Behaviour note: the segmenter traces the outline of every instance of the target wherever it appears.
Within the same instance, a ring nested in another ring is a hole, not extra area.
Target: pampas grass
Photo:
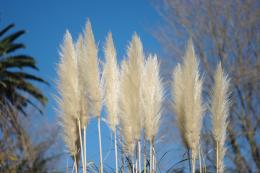
[[[86,62],[85,69],[88,71],[85,73],[86,77],[86,82],[88,98],[88,103],[90,107],[90,111],[92,115],[98,118],[98,131],[99,143],[100,163],[100,169],[101,173],[103,173],[103,168],[102,147],[101,126],[101,120],[100,116],[102,104],[101,86],[100,77],[100,73],[98,55],[98,50],[96,46],[94,36],[92,30],[90,21],[88,20],[86,25],[84,41],[85,41],[84,48],[84,50],[86,58]]]
[[[199,70],[198,68],[199,64],[197,59],[195,53],[192,41],[190,39],[184,60],[183,68],[183,72],[185,84],[184,91],[184,113],[186,117],[186,122],[185,122],[187,130],[185,135],[188,143],[189,149],[191,150],[192,168],[192,172],[194,173],[195,172],[196,164],[196,159],[198,154],[198,150],[200,139],[200,133],[201,133],[203,113],[202,98],[201,93],[202,95],[202,80],[200,79]]]
[[[63,132],[63,138],[68,150],[73,158],[74,161],[77,162],[79,161],[79,157],[78,152],[80,148],[79,143],[79,137],[77,121],[80,117],[79,111],[80,109],[79,105],[80,101],[78,86],[78,75],[76,57],[74,47],[70,33],[67,31],[65,35],[63,44],[61,50],[60,58],[60,62],[58,66],[58,74],[59,78],[58,89],[60,96],[58,101],[60,109],[60,121],[62,126]],[[76,171],[77,169],[77,165],[76,163]]]
[[[143,125],[143,117],[141,114],[141,93],[140,95],[141,90],[140,85],[141,87],[141,75],[144,65],[144,55],[143,50],[142,43],[140,39],[137,34],[134,34],[127,50],[127,60],[124,60],[122,64],[121,76],[120,78],[121,82],[120,106],[121,111],[120,115],[122,136],[124,136],[125,144],[126,149],[128,154],[132,157],[134,157],[134,153],[135,147],[137,142],[140,142]],[[138,146],[138,153],[140,153],[141,148]],[[139,163],[139,172],[141,167]]]
[[[185,84],[183,80],[183,76],[182,67],[179,63],[175,68],[172,75],[173,76],[172,89],[173,100],[172,105],[173,109],[175,112],[177,125],[179,129],[182,140],[186,148],[188,148],[188,144],[187,140],[185,136],[187,128],[186,127],[184,109],[184,90]]]
[[[87,86],[86,72],[85,67],[87,63],[85,54],[84,49],[84,44],[82,35],[80,34],[76,44],[76,53],[78,64],[78,73],[80,97],[80,104],[79,102],[80,108],[80,126],[83,130],[83,146],[82,150],[84,154],[82,155],[85,156],[81,159],[84,159],[83,172],[87,172],[86,169],[87,171],[86,164],[87,166],[86,153],[86,127],[89,121],[88,103]]]
[[[102,104],[101,88],[100,77],[100,73],[98,55],[98,49],[95,42],[94,36],[92,30],[90,21],[88,20],[86,24],[85,34],[84,39],[84,47],[83,52],[84,50],[84,56],[86,56],[85,71],[85,80],[87,88],[86,87],[89,101],[90,109],[91,114],[96,117],[100,117],[101,108]]]
[[[174,107],[177,119],[182,134],[183,140],[186,144],[188,148],[191,152],[191,158],[192,162],[191,169],[192,173],[196,172],[195,171],[196,165],[196,159],[198,154],[198,150],[200,139],[200,133],[202,126],[203,111],[202,100],[202,81],[200,77],[198,68],[199,64],[197,59],[195,53],[192,41],[190,40],[185,54],[184,59],[183,65],[177,67],[174,72],[174,77],[178,76],[177,77],[174,82],[173,87],[173,95],[175,96],[179,95],[181,98],[173,98],[177,100],[174,103]],[[177,84],[176,82],[181,82],[181,84]]]
[[[130,101],[129,103],[131,107],[132,111],[131,117],[128,117],[132,119],[133,123],[132,125],[134,129],[135,141],[139,141],[141,137],[141,133],[143,126],[143,117],[141,114],[141,103],[140,94],[141,78],[141,74],[144,67],[144,56],[142,43],[138,35],[135,33],[131,41],[127,51],[127,55],[128,59],[127,59],[129,74],[128,72],[129,83],[131,90],[129,93]]]
[[[80,97],[79,96],[80,102],[80,113],[81,127],[86,127],[86,126],[88,123],[90,118],[89,116],[88,103],[87,84],[87,77],[86,79],[87,74],[87,70],[85,69],[87,64],[86,57],[84,51],[84,43],[82,35],[80,34],[78,39],[76,43],[76,55],[78,63],[78,78]]]
[[[130,74],[129,69],[129,65],[126,60],[123,60],[122,63],[121,67],[120,80],[120,91],[121,93],[119,98],[120,102],[120,133],[123,137],[124,141],[124,149],[127,154],[132,157],[134,156],[135,143],[134,124],[134,119],[132,118],[133,114],[132,104],[130,104],[131,102],[131,98],[130,96],[133,89],[131,83],[129,76]]]
[[[117,63],[116,54],[116,53],[111,33],[109,33],[106,41],[105,48],[105,55],[106,61],[104,66],[103,75],[105,99],[105,103],[107,110],[107,117],[109,125],[112,131],[115,132],[117,126],[119,122],[118,118],[119,110],[118,100],[119,98],[119,71]]]
[[[145,137],[150,143],[150,172],[151,172],[155,171],[154,166],[155,168],[154,158],[153,160],[154,155],[152,150],[154,150],[154,139],[158,131],[160,123],[161,116],[161,112],[163,97],[163,90],[162,83],[160,78],[159,65],[156,55],[152,56],[153,55],[149,55],[146,61],[145,66],[142,73],[141,94],[142,113],[144,117],[144,121]]]
[[[105,98],[105,102],[107,110],[108,123],[110,127],[114,134],[115,155],[116,165],[116,173],[118,173],[118,169],[117,148],[117,141],[116,137],[117,137],[116,129],[118,125],[119,121],[118,119],[119,113],[119,84],[119,71],[117,63],[116,54],[111,32],[110,34],[109,32],[106,42],[104,51],[105,53],[106,62],[104,66],[103,74],[104,88]]]
[[[161,115],[163,96],[163,90],[159,69],[159,64],[156,55],[152,56],[153,55],[149,55],[146,61],[145,66],[143,71],[141,87],[142,101],[142,114],[144,117],[145,136],[147,140],[152,141],[155,137],[158,131]]]
[[[214,77],[215,84],[213,89],[212,92],[212,104],[211,108],[212,118],[212,122],[213,130],[212,128],[213,136],[215,141],[216,155],[216,172],[219,173],[223,173],[224,171],[224,165],[223,161],[226,149],[224,145],[225,144],[227,123],[229,104],[228,96],[229,80],[227,76],[224,73],[222,69],[221,64],[220,63],[217,67]]]
[[[131,94],[130,92],[129,95],[130,99],[131,97],[131,102],[128,104],[131,104],[132,110],[132,114],[131,118],[133,122],[133,126],[135,139],[137,144],[137,149],[138,157],[137,155],[139,162],[139,173],[141,172],[141,159],[140,157],[141,149],[140,145],[141,135],[143,127],[143,119],[141,108],[141,87],[140,87],[142,82],[141,78],[143,67],[144,69],[144,56],[142,43],[138,35],[135,33],[133,36],[127,51],[128,63],[130,83],[132,90]],[[138,169],[137,166],[137,160],[136,163],[136,170]]]
[[[132,86],[129,75],[130,75],[129,66],[129,65],[126,60],[123,60],[122,63],[121,67],[120,80],[120,93],[121,93],[119,98],[120,102],[120,133],[122,136],[124,141],[123,146],[122,145],[124,151],[132,160],[132,172],[134,172],[134,153],[136,141],[135,139],[134,122],[135,124],[133,117],[132,119],[133,114],[132,103],[131,105],[132,99],[131,94],[133,89]]]

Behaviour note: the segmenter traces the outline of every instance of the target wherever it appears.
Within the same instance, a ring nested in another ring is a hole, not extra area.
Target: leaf
[[[4,44],[9,44],[14,41],[22,35],[26,33],[25,32],[24,30],[19,30],[21,31],[18,31],[10,35],[5,37],[4,39],[0,41],[0,45],[1,43]]]
[[[9,47],[5,48],[7,49],[3,51],[6,53],[10,53],[16,51],[18,49],[26,48],[25,47],[25,45],[20,43],[16,43],[18,44],[13,44],[9,45]]]
[[[19,55],[15,56],[10,56],[5,58],[4,60],[0,61],[0,68],[21,68],[28,67],[38,70],[37,66],[36,68],[36,63],[33,57],[25,55]]]
[[[39,77],[23,72],[14,72],[4,71],[3,74],[4,72],[5,76],[9,78],[13,78],[17,80],[31,80],[41,82],[46,84],[49,85],[48,82]]]
[[[9,24],[9,25],[5,27],[5,28],[0,31],[0,37],[8,31],[16,25],[13,24]]]
[[[41,92],[40,90],[30,83],[26,82],[25,83],[17,86],[17,88],[22,90],[28,93],[41,103],[42,105],[46,105],[48,100],[47,99]]]

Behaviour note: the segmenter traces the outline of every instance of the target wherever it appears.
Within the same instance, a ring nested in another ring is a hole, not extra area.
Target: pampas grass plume
[[[140,140],[142,130],[143,126],[143,118],[141,110],[141,102],[140,87],[142,82],[141,79],[141,74],[144,67],[144,56],[142,43],[138,35],[135,33],[133,36],[129,46],[127,50],[127,54],[128,60],[127,58],[128,69],[129,87],[128,96],[130,100],[128,104],[131,108],[131,113],[129,119],[133,122],[132,124],[134,131],[135,138],[137,141]]]
[[[152,141],[156,135],[158,131],[160,121],[162,112],[161,111],[162,104],[163,98],[163,91],[162,82],[160,78],[159,65],[156,55],[152,56],[153,55],[149,55],[146,61],[145,66],[143,70],[142,77],[141,89],[142,99],[142,110],[144,118],[145,135],[147,140]]]
[[[121,93],[119,98],[120,102],[120,131],[124,139],[124,149],[131,157],[134,155],[135,143],[134,124],[135,122],[132,116],[133,111],[131,101],[131,96],[130,98],[133,89],[131,83],[129,76],[129,65],[126,60],[123,60],[122,63],[121,67],[120,80],[120,91]]]
[[[108,117],[108,121],[109,125],[113,132],[117,131],[116,130],[116,126],[117,126],[119,122],[118,118],[119,110],[118,104],[119,104],[119,76],[119,71],[117,63],[116,54],[111,32],[110,34],[109,32],[104,49],[106,61],[104,67],[103,74],[103,78],[105,98],[105,104],[107,109]]]
[[[217,173],[223,173],[224,171],[224,165],[223,161],[226,149],[225,148],[224,143],[225,145],[227,123],[229,104],[228,96],[229,80],[227,76],[224,73],[222,69],[221,65],[220,63],[217,67],[214,78],[215,84],[212,93],[212,105],[211,110],[212,116],[213,136],[215,141],[216,147],[216,163]]]
[[[173,108],[174,112],[175,112],[177,125],[179,129],[182,139],[183,142],[186,147],[188,147],[188,143],[186,138],[185,136],[187,128],[186,129],[185,123],[184,104],[184,85],[182,67],[179,63],[175,68],[172,75],[173,80],[172,85],[172,90],[173,102],[172,100],[173,106],[172,104]]]
[[[203,113],[202,96],[202,86],[203,82],[199,74],[199,68],[198,70],[199,65],[194,49],[193,44],[190,39],[188,45],[186,52],[184,56],[184,61],[182,65],[178,65],[175,69],[173,73],[174,80],[172,86],[172,93],[174,97],[173,107],[175,111],[177,123],[180,129],[180,132],[184,143],[191,152],[192,166],[192,172],[196,171],[195,170],[195,166],[196,158],[198,154],[200,139],[200,134],[202,126]]]
[[[188,46],[186,54],[184,59],[183,70],[183,76],[184,74],[183,81],[185,86],[184,89],[184,111],[186,118],[186,125],[187,131],[186,136],[188,143],[189,147],[193,150],[195,157],[197,154],[197,152],[200,139],[200,133],[202,125],[203,112],[202,99],[202,84],[203,82],[200,77],[198,68],[199,64],[196,56],[195,53],[192,41],[190,40],[188,44]]]
[[[79,86],[80,98],[79,96],[80,102],[80,116],[81,128],[82,128],[88,124],[89,119],[88,104],[87,85],[87,79],[86,77],[88,72],[86,69],[86,63],[87,65],[86,57],[84,53],[84,44],[82,35],[80,34],[76,44],[76,55],[78,63],[78,70]]]
[[[100,77],[100,73],[98,55],[98,51],[97,47],[95,43],[94,36],[92,30],[90,21],[88,20],[86,25],[84,41],[84,55],[86,56],[85,71],[86,80],[85,80],[87,88],[87,92],[89,99],[89,103],[92,115],[98,117],[100,116],[101,109],[102,103],[101,88]]]
[[[60,119],[63,131],[63,137],[64,141],[67,146],[67,148],[72,156],[78,155],[77,154],[79,147],[77,143],[78,138],[78,134],[76,122],[76,119],[79,118],[79,102],[78,79],[78,75],[76,57],[74,47],[70,33],[67,31],[65,35],[63,44],[61,49],[60,62],[58,66],[58,75],[59,77],[58,90],[60,97],[58,101],[60,109]]]

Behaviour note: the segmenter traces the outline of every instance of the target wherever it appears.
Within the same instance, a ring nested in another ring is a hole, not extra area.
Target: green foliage
[[[37,88],[33,82],[37,82],[41,83],[48,84],[46,81],[39,77],[29,73],[25,71],[27,69],[38,70],[35,59],[31,56],[20,54],[15,54],[15,52],[25,47],[25,45],[21,43],[16,42],[19,37],[25,34],[25,30],[20,30],[13,33],[7,35],[7,32],[15,26],[13,24],[6,26],[6,27],[0,31],[0,101],[3,106],[13,106],[19,110],[22,114],[26,115],[25,108],[30,105],[37,109],[42,114],[40,107],[31,100],[32,99],[24,96],[29,94],[29,95],[36,100],[42,105],[44,105],[47,103],[47,99],[41,91]]]

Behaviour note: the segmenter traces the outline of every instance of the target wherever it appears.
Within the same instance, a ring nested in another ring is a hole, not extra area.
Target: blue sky
[[[112,31],[114,40],[118,53],[118,57],[122,58],[125,53],[126,47],[131,38],[133,33],[137,32],[140,36],[143,42],[145,52],[160,53],[161,51],[160,47],[149,31],[159,22],[159,17],[151,5],[147,0],[130,0],[126,1],[122,0],[49,0],[0,0],[0,26],[3,27],[10,23],[16,23],[16,29],[25,29],[28,33],[19,40],[23,42],[28,46],[22,53],[27,53],[35,57],[40,68],[40,72],[38,74],[51,83],[50,87],[44,86],[40,86],[49,99],[49,103],[46,108],[45,112],[47,116],[52,123],[56,123],[56,113],[54,109],[56,105],[55,101],[52,96],[56,94],[55,87],[53,83],[57,78],[55,69],[59,59],[59,46],[63,39],[63,36],[67,28],[71,32],[75,41],[80,32],[84,29],[85,23],[88,17],[91,21],[93,30],[96,40],[102,53],[104,40],[108,32]],[[98,159],[98,151],[96,121],[91,121],[88,131],[88,145],[89,151],[88,156],[96,162]],[[113,145],[110,141],[110,132],[104,124],[102,130],[104,138],[103,142],[105,146],[104,149],[104,155],[110,152],[114,152],[110,150]],[[104,161],[109,164],[109,157]]]

